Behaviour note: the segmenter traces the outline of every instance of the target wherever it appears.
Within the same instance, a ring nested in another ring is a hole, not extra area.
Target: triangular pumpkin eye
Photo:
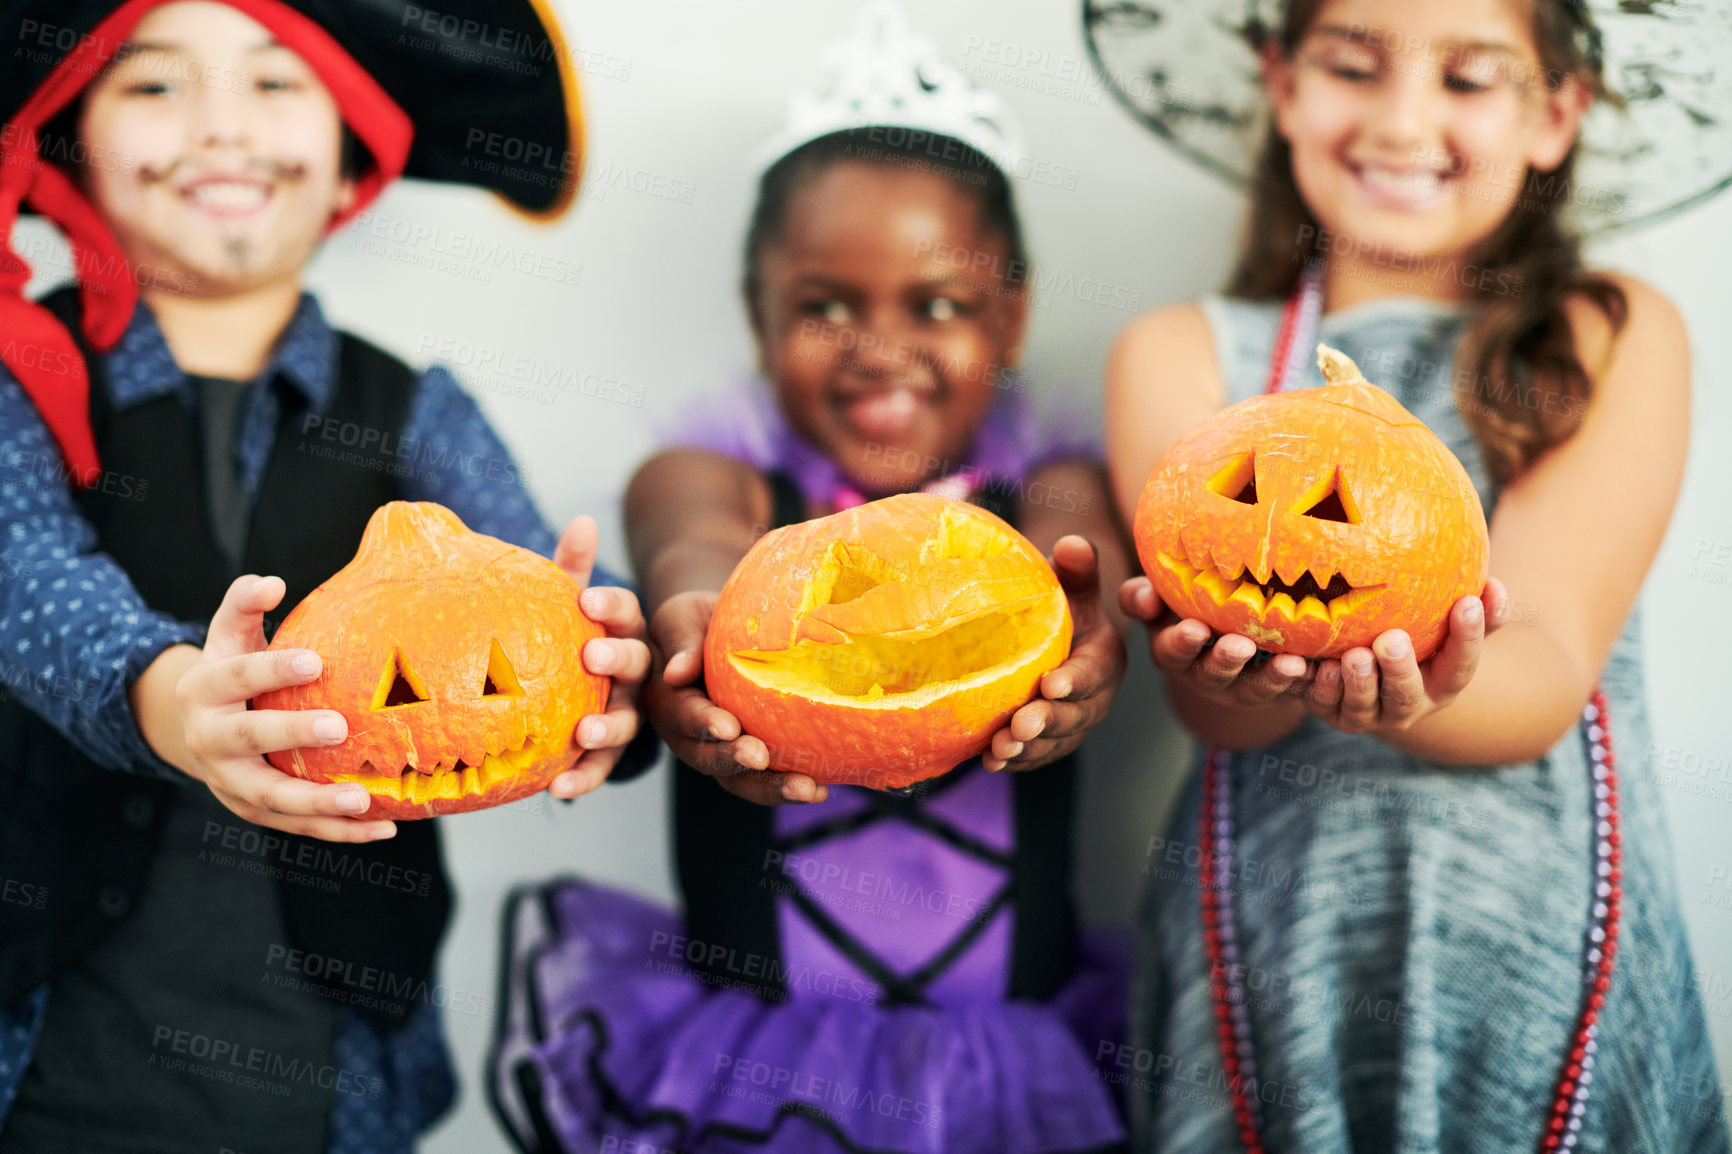
[[[523,690],[498,641],[494,639],[491,644],[488,666],[484,679],[482,697],[514,697],[523,695]]]
[[[423,702],[429,699],[425,687],[410,667],[401,650],[393,647],[391,659],[383,670],[370,707],[375,711],[410,704]]]
[[[1206,486],[1210,491],[1241,503],[1255,505],[1258,499],[1255,481],[1254,453],[1245,453],[1234,458],[1208,481]]]
[[[1326,480],[1322,487],[1307,494],[1301,505],[1303,515],[1336,522],[1356,525],[1360,523],[1360,513],[1337,468]]]

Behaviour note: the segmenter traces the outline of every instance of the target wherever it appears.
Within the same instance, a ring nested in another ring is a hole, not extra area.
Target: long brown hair
[[[1579,294],[1600,309],[1617,332],[1627,317],[1627,298],[1614,281],[1583,268],[1579,240],[1561,219],[1573,195],[1578,143],[1552,173],[1525,172],[1520,198],[1502,224],[1482,244],[1473,259],[1481,274],[1465,290],[1478,307],[1457,351],[1454,389],[1458,408],[1479,445],[1491,476],[1502,485],[1522,473],[1535,459],[1570,436],[1589,404],[1592,384],[1578,356],[1564,305]],[[1271,123],[1254,172],[1244,241],[1229,292],[1249,299],[1286,298],[1308,260],[1324,255],[1324,232],[1303,201],[1293,178],[1290,147]],[[1589,31],[1585,6],[1562,0],[1532,0],[1535,45],[1546,77],[1574,76],[1600,99],[1617,100],[1603,85],[1598,62],[1579,36]],[[1323,0],[1291,0],[1276,44],[1289,59],[1321,7]]]

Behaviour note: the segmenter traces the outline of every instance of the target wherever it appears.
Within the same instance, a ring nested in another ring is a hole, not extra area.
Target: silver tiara
[[[892,0],[872,0],[861,12],[852,33],[823,52],[826,81],[817,91],[794,93],[785,125],[752,155],[756,170],[761,172],[802,145],[836,132],[869,127],[895,128],[953,138],[985,154],[1008,176],[1013,176],[1024,156],[1021,128],[999,95],[974,86],[962,72],[944,60],[931,40],[912,31],[899,5]],[[893,147],[904,141],[886,139]]]

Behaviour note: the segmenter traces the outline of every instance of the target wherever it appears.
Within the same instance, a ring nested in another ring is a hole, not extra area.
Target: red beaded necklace
[[[1582,1003],[1538,1147],[1543,1152],[1574,1149],[1582,1126],[1595,1062],[1597,1025],[1610,984],[1619,933],[1622,877],[1617,780],[1609,730],[1609,712],[1602,689],[1596,684],[1581,722],[1590,752],[1594,800],[1594,875],[1584,953]],[[1204,758],[1199,845],[1206,848],[1199,870],[1201,911],[1217,1040],[1240,1139],[1247,1154],[1265,1154],[1252,1029],[1240,963],[1239,938],[1230,885],[1236,828],[1231,753],[1210,747]],[[1279,392],[1294,380],[1313,340],[1321,310],[1321,263],[1309,264],[1284,309],[1265,393]]]

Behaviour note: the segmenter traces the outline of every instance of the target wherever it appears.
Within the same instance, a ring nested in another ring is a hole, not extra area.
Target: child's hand
[[[1125,645],[1101,605],[1099,572],[1094,548],[1083,536],[1067,535],[1054,544],[1052,564],[1069,601],[1073,624],[1072,648],[1068,659],[1041,679],[1039,697],[1016,710],[1007,725],[996,733],[982,763],[990,771],[1034,769],[1072,752],[1107,713],[1126,669]]]
[[[1249,665],[1258,648],[1250,638],[1239,634],[1223,634],[1210,646],[1211,628],[1198,619],[1181,619],[1165,607],[1146,575],[1129,578],[1120,589],[1120,605],[1126,615],[1146,623],[1152,660],[1171,682],[1179,683],[1203,699],[1220,704],[1242,707],[1262,706],[1302,692],[1310,676],[1306,659],[1292,654],[1279,654],[1259,666]]]
[[[719,594],[694,591],[671,596],[656,612],[648,630],[655,667],[645,688],[646,708],[652,723],[678,759],[715,778],[724,789],[746,800],[765,805],[826,800],[828,790],[804,774],[768,771],[769,752],[762,740],[743,733],[739,720],[704,696],[702,685],[704,637]]]
[[[612,678],[606,713],[582,717],[577,726],[576,740],[586,751],[572,768],[555,777],[547,789],[555,797],[568,800],[594,790],[604,782],[641,726],[638,702],[650,664],[644,619],[636,595],[627,589],[611,587],[584,588],[579,600],[584,613],[606,630],[607,638],[592,640],[583,647],[581,659],[587,672]],[[580,584],[587,586],[592,576],[600,539],[594,519],[581,515],[569,523],[555,550],[554,561]]]
[[[1378,733],[1405,730],[1422,718],[1447,706],[1472,681],[1486,637],[1497,628],[1506,594],[1500,581],[1489,579],[1480,597],[1465,596],[1452,606],[1445,643],[1422,665],[1416,662],[1408,634],[1401,630],[1389,630],[1378,636],[1371,647],[1353,648],[1337,659],[1321,662],[1304,701],[1309,711],[1333,727],[1349,733]]]
[[[160,700],[153,671],[168,670],[180,655],[168,650],[135,684],[134,706],[147,737],[165,760],[206,785],[225,806],[248,822],[327,841],[366,842],[394,835],[394,822],[346,817],[366,810],[372,802],[365,788],[356,784],[317,784],[276,769],[261,756],[267,752],[338,744],[348,736],[343,715],[333,710],[248,710],[248,700],[266,691],[305,684],[318,678],[322,665],[319,655],[303,648],[266,652],[261,619],[285,596],[285,585],[279,577],[239,577],[229,588],[210,625],[202,652],[183,647],[190,663],[173,683],[171,701]]]

